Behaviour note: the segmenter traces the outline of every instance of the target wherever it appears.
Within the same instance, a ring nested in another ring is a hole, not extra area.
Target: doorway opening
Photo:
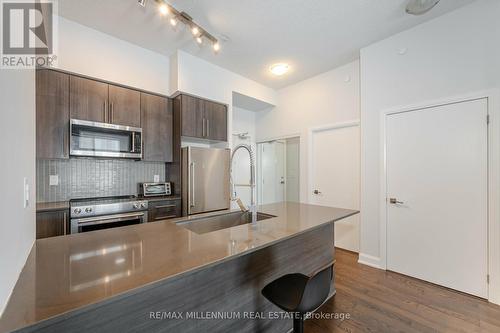
[[[259,204],[267,204],[287,201],[290,202],[300,202],[300,137],[290,137],[290,138],[261,142],[257,144],[257,198]]]

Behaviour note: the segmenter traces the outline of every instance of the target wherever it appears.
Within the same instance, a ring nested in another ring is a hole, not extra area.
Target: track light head
[[[165,16],[165,15],[169,14],[170,10],[169,7],[165,4],[161,4],[159,7],[159,11],[161,15]]]
[[[196,26],[192,26],[191,31],[194,36],[199,36],[200,32],[200,29]]]
[[[220,51],[220,46],[219,42],[215,42],[212,47],[213,47],[214,52],[216,53]]]

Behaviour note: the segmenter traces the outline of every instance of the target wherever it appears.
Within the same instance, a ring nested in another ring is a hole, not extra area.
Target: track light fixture
[[[189,27],[193,36],[195,40],[198,45],[203,45],[203,39],[207,39],[211,42],[212,48],[215,53],[219,52],[221,48],[219,41],[212,35],[200,26],[194,22],[191,16],[184,12],[180,12],[171,5],[164,0],[154,0],[158,6],[159,13],[163,16],[169,17],[169,22],[172,27],[176,27],[179,21],[183,23]],[[146,7],[146,0],[138,0],[139,5]]]

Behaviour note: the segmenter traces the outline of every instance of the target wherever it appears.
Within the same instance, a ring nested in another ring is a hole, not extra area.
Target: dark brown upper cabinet
[[[227,141],[227,108],[225,105],[186,95],[181,95],[177,97],[180,101],[181,115],[181,132],[182,136],[213,141]]]
[[[109,105],[108,100],[108,84],[93,80],[75,76],[70,76],[70,110],[71,118],[75,119],[99,122],[108,122],[107,118]]]
[[[183,136],[197,138],[204,138],[204,106],[201,99],[190,96],[184,95],[179,96],[181,109],[181,135]]]
[[[76,76],[71,76],[70,81],[70,110],[71,118],[99,122],[110,123],[120,125],[136,127],[140,127],[141,122],[140,115],[140,92],[130,89]]]
[[[162,162],[173,162],[173,118],[172,101],[167,98],[151,94],[141,93],[141,112],[143,135],[143,142],[144,146],[143,161]]]
[[[36,154],[37,158],[46,159],[65,159],[69,158],[69,75],[51,70],[37,70],[36,75]]]
[[[140,97],[140,92],[133,90],[113,85],[109,85],[109,118],[108,122],[113,124],[136,127],[141,127]]]
[[[205,110],[206,126],[206,135],[210,140],[221,141],[227,141],[227,109],[225,105],[220,104],[209,101],[205,101]]]

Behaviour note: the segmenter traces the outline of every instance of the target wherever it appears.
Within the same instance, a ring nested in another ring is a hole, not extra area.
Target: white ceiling
[[[153,0],[149,0],[146,9],[138,5],[137,0],[61,0],[59,4],[59,14],[69,19],[146,48],[167,55],[181,49],[270,87],[281,88],[349,62],[359,57],[359,49],[370,44],[474,1],[470,0],[442,0],[430,13],[418,17],[407,15],[404,9],[408,0],[169,0],[177,9],[189,13],[193,19],[216,37],[227,36],[229,40],[221,43],[222,49],[218,55],[214,55],[210,47],[198,47],[187,30],[180,24],[177,31],[172,30],[165,19],[159,16]],[[277,62],[288,62],[291,66],[290,74],[275,78],[268,70],[270,65]]]

